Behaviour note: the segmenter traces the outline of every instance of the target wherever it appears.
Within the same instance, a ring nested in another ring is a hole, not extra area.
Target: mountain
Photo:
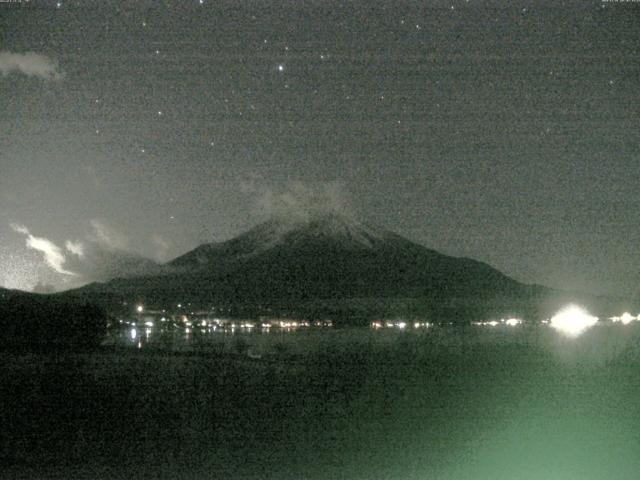
[[[207,280],[223,277],[236,292],[255,298],[320,298],[443,295],[488,292],[516,292],[522,285],[487,265],[470,259],[449,257],[419,245],[391,232],[337,215],[325,215],[302,222],[288,222],[284,220],[274,220],[261,224],[244,234],[223,243],[204,245],[172,261],[169,265],[186,276]]]
[[[441,318],[477,315],[480,309],[487,314],[507,314],[528,310],[533,301],[549,293],[544,287],[521,284],[486,264],[472,259],[448,256],[415,243],[392,232],[336,214],[326,214],[303,220],[275,218],[227,241],[202,245],[164,265],[159,273],[92,284],[63,294],[67,296],[80,296],[111,308],[139,301],[152,305],[169,307],[188,302],[200,308],[224,304],[239,314],[254,315],[269,313],[303,314],[309,316],[398,314],[437,315]]]
[[[373,249],[394,237],[392,233],[337,215],[323,215],[307,220],[289,220],[281,218],[275,218],[257,226],[245,233],[226,242],[202,245],[170,262],[169,266],[192,269],[214,267],[221,263],[234,262],[258,256],[274,249],[288,249],[293,253],[306,245],[322,242],[326,246],[332,245],[346,250]]]
[[[72,296],[47,295],[0,288],[0,349],[35,350],[48,350],[97,348],[105,334],[108,320],[104,311],[95,305],[87,304]]]

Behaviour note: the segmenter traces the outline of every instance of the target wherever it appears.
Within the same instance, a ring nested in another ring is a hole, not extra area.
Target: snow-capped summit
[[[393,234],[381,228],[365,224],[347,216],[336,214],[327,214],[310,218],[305,225],[302,225],[288,234],[289,239],[299,239],[299,241],[311,240],[315,239],[322,240],[331,240],[352,248],[373,248],[377,245],[384,242],[393,237]]]
[[[316,245],[321,242],[349,249],[372,249],[398,236],[383,229],[365,224],[345,215],[331,213],[311,216],[286,218],[282,216],[274,217],[267,221],[234,238],[224,242],[201,245],[192,251],[174,260],[170,264],[175,267],[201,267],[222,262],[226,263],[231,260],[238,260],[257,255],[275,248],[298,248],[308,245]]]
[[[145,297],[155,302],[170,303],[187,299],[198,304],[222,303],[248,306],[287,305],[296,308],[303,304],[310,308],[333,308],[332,302],[347,302],[335,304],[347,309],[362,307],[361,299],[421,299],[422,304],[463,309],[478,304],[479,299],[512,298],[529,298],[530,289],[486,264],[470,259],[447,256],[388,231],[341,214],[326,213],[304,217],[275,217],[230,240],[202,245],[167,264],[164,274],[110,282],[85,289],[88,294],[99,294],[106,298]]]

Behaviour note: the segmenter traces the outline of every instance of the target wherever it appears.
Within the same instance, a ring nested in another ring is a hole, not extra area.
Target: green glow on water
[[[66,478],[89,478],[99,464],[122,469],[122,473],[99,478],[253,479],[444,480],[624,480],[637,478],[640,466],[640,324],[607,323],[570,338],[544,325],[502,328],[434,329],[419,335],[408,332],[334,331],[302,336],[255,336],[256,341],[287,341],[278,357],[238,360],[238,355],[168,355],[126,350],[119,354],[90,354],[67,358],[60,366],[47,358],[4,353],[0,384],[14,386],[6,389],[7,407],[0,415],[15,441],[10,452],[29,461],[62,455],[65,462],[78,460],[79,475],[60,475]],[[54,438],[69,436],[70,442],[29,444],[25,429]],[[54,478],[46,475],[26,475],[23,462],[13,466],[17,478]],[[36,416],[23,416],[24,403],[29,401]],[[45,409],[52,403],[65,414]]]

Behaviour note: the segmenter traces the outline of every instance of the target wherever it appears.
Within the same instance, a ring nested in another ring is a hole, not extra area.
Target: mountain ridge
[[[227,241],[201,245],[162,265],[158,273],[129,278],[116,278],[104,283],[97,282],[56,295],[98,304],[113,313],[130,314],[131,305],[139,303],[170,309],[187,304],[193,309],[223,308],[228,315],[257,318],[262,315],[299,316],[309,318],[334,318],[346,324],[361,323],[367,319],[401,315],[438,321],[467,322],[471,320],[512,316],[538,320],[549,317],[559,308],[570,302],[577,302],[601,316],[630,303],[622,300],[555,290],[544,286],[520,283],[484,262],[468,258],[448,256],[385,229],[367,224],[343,215],[328,214],[304,217],[272,218]]]
[[[204,244],[164,264],[161,273],[130,278],[117,278],[105,283],[94,283],[64,294],[98,302],[109,309],[138,302],[167,306],[189,303],[200,309],[216,305],[232,306],[239,314],[254,316],[279,312],[290,315],[350,317],[411,311],[418,315],[461,318],[479,312],[481,308],[493,314],[505,310],[512,312],[524,310],[527,301],[548,291],[545,287],[522,284],[483,262],[467,258],[448,256],[407,239],[393,232],[341,215],[330,214],[299,219],[273,218],[225,242]]]
[[[396,235],[377,227],[373,227],[344,216],[335,214],[327,214],[319,216],[314,216],[303,220],[298,218],[288,219],[281,217],[272,218],[227,241],[203,244],[188,252],[170,261],[166,265],[176,267],[208,265],[208,257],[218,257],[222,254],[230,254],[239,257],[254,255],[265,251],[284,243],[301,243],[315,238],[334,239],[340,239],[355,246],[359,244],[366,247],[371,247],[374,242],[378,242],[384,237]]]

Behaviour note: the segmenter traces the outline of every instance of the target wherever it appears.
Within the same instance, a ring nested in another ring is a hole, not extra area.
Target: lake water
[[[545,325],[438,327],[418,329],[359,329],[309,328],[286,331],[256,332],[209,332],[196,339],[193,332],[121,332],[112,339],[114,353],[80,355],[64,362],[15,356],[3,359],[2,385],[9,400],[3,410],[5,459],[12,459],[6,478],[173,478],[304,479],[559,479],[633,479],[640,470],[640,325],[597,324],[578,336],[566,336]],[[47,407],[53,404],[65,414]],[[10,426],[24,420],[21,428]]]

